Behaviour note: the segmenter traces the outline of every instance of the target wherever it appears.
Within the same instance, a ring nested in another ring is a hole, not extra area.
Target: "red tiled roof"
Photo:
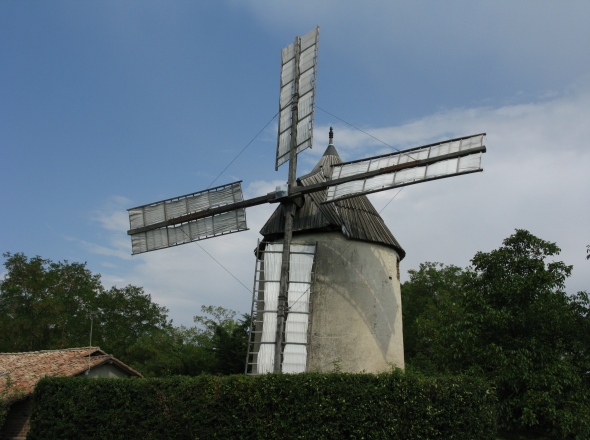
[[[0,353],[0,397],[6,388],[9,380],[11,384],[10,391],[6,399],[15,394],[24,395],[30,394],[39,380],[46,376],[52,377],[59,376],[77,376],[88,370],[108,362],[112,362],[130,375],[141,377],[142,375],[117,359],[107,354],[98,347],[85,347],[83,348],[76,348],[15,353]]]

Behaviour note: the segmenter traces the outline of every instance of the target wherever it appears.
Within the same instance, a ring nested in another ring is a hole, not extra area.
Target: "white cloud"
[[[128,215],[124,207],[128,206],[130,202],[127,198],[115,195],[110,197],[101,207],[93,212],[91,217],[92,221],[98,224],[99,228],[105,231],[106,236],[102,233],[95,239],[102,244],[69,236],[65,237],[67,240],[76,242],[80,246],[92,254],[104,257],[115,257],[121,260],[130,260],[129,243],[126,233],[129,226]],[[109,261],[102,261],[100,265],[106,267],[117,267],[117,264]],[[108,245],[103,244],[107,241]]]
[[[423,129],[423,144],[446,134],[450,137],[487,130],[487,152],[483,157],[483,173],[409,187],[381,214],[408,253],[404,268],[415,268],[422,261],[437,261],[465,266],[476,251],[496,248],[517,228],[523,228],[544,239],[556,242],[564,250],[560,258],[576,267],[568,284],[572,291],[588,289],[590,279],[584,259],[584,243],[590,243],[587,221],[590,211],[587,201],[590,194],[590,151],[589,147],[590,129],[586,122],[590,119],[590,93],[584,88],[551,100],[537,103],[497,108],[461,109],[434,115],[404,126],[381,129],[381,135],[388,140],[415,138],[417,125]],[[391,198],[388,191],[373,197],[378,210]]]
[[[118,195],[114,195],[109,197],[101,207],[93,213],[93,218],[102,228],[106,230],[119,232],[128,228],[129,224],[128,216],[126,210],[131,203],[129,199],[123,196]]]
[[[127,251],[125,246],[120,243],[115,247],[109,247],[93,243],[78,239],[67,237],[68,240],[77,242],[79,246],[80,246],[87,250],[93,254],[109,257],[116,257],[125,260],[129,260],[130,256]],[[120,237],[115,237],[114,240],[121,242]]]

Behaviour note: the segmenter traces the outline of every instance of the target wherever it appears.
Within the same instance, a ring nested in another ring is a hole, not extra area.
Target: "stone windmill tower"
[[[366,194],[438,179],[482,171],[481,158],[486,149],[483,144],[484,134],[462,137],[393,153],[344,163],[340,160],[331,135],[328,147],[316,167],[306,175],[296,179],[297,154],[312,146],[319,37],[319,27],[282,49],[276,165],[277,170],[283,163],[289,162],[287,185],[267,194],[244,201],[240,181],[128,209],[133,255],[247,230],[245,208],[276,202],[278,207],[261,231],[265,240],[257,246],[252,314],[253,318],[246,373],[257,374],[276,372],[331,371],[336,367],[349,372],[375,372],[389,369],[391,365],[404,367],[399,276],[399,263],[405,253],[368,200]]]
[[[291,247],[297,247],[300,252],[307,247],[309,254],[301,253],[300,257],[315,260],[307,269],[313,268],[313,280],[310,272],[310,284],[301,284],[302,294],[289,294],[291,309],[299,309],[299,322],[290,325],[288,317],[286,328],[287,350],[290,342],[288,332],[301,344],[291,348],[299,348],[298,355],[291,354],[283,364],[283,371],[331,371],[336,367],[347,372],[378,372],[388,370],[391,366],[404,367],[399,262],[406,254],[365,195],[325,204],[327,190],[304,195],[303,205],[295,211]],[[254,300],[255,334],[249,358],[251,374],[271,371],[272,358],[258,360],[262,327],[270,325],[272,341],[275,322],[265,322],[262,313],[255,312],[267,309],[264,295],[268,289],[266,280],[261,276],[258,281],[258,294]],[[280,204],[260,232],[265,237],[258,254],[262,273],[272,270],[264,259],[265,250],[278,247],[282,250],[285,219],[284,208]],[[311,172],[299,178],[298,183],[303,187],[329,180],[333,165],[342,163],[333,143],[333,133],[331,128],[329,145],[320,160]],[[315,259],[310,255],[315,249]]]

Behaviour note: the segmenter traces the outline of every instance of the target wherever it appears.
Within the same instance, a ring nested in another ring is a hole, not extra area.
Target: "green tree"
[[[430,302],[416,318],[415,345],[409,352],[416,354],[408,359],[409,366],[428,372],[449,373],[465,373],[484,377],[495,385],[500,403],[500,425],[511,432],[538,430],[554,438],[590,438],[590,395],[589,370],[590,301],[586,293],[569,296],[564,292],[564,283],[573,267],[552,259],[561,252],[556,245],[538,238],[524,230],[516,230],[515,234],[505,240],[500,248],[487,253],[478,252],[472,260],[472,265],[458,278],[450,277],[451,284],[442,289],[445,295],[435,295],[438,302]],[[455,269],[430,265],[421,267],[403,287],[404,295],[424,284],[424,278],[431,280],[444,279]],[[443,273],[435,275],[432,270]]]
[[[26,256],[20,253],[14,254],[6,253],[4,265],[8,273],[0,283],[0,351],[25,351],[73,346],[84,346],[88,344],[89,324],[87,312],[95,308],[96,299],[102,290],[99,276],[91,273],[83,264],[63,262],[55,263],[37,256],[29,260]]]
[[[200,345],[212,353],[215,360],[212,373],[223,374],[236,374],[243,373],[245,368],[250,319],[249,315],[244,315],[239,319],[235,318],[237,312],[217,306],[202,306],[201,310],[204,315],[195,316],[194,320],[197,325],[196,338]]]
[[[136,367],[144,376],[159,377],[178,375],[194,376],[205,373],[215,373],[216,360],[212,351],[200,346],[196,338],[196,327],[170,327],[159,331],[146,333],[127,349],[127,355],[132,359]]]
[[[121,288],[114,287],[107,290],[102,286],[99,275],[91,273],[84,264],[64,262],[55,263],[37,256],[29,259],[23,253],[11,254],[6,252],[4,265],[7,271],[5,278],[0,283],[0,339],[0,351],[25,351],[85,346],[89,344],[90,314],[93,313],[93,344],[120,357],[124,357],[127,347],[144,334],[168,327],[167,310],[152,302],[150,295],[144,293],[141,287],[129,286]]]
[[[93,340],[98,342],[106,348],[124,359],[129,348],[139,339],[147,335],[158,334],[164,331],[169,331],[171,324],[167,317],[168,310],[153,302],[149,294],[144,293],[143,288],[129,285],[123,288],[113,287],[107,290],[103,290],[97,297],[95,310],[96,316],[93,334]]]
[[[203,315],[195,317],[196,327],[173,327],[167,316],[168,310],[153,302],[141,287],[134,286],[103,288],[99,275],[90,273],[85,264],[64,262],[55,263],[37,256],[29,259],[23,253],[11,254],[6,252],[4,265],[8,273],[0,283],[0,351],[13,352],[88,346],[92,316],[92,344],[100,347],[147,376],[154,376],[243,373],[246,354],[249,318],[236,319],[236,312],[222,307],[207,306],[202,308]]]
[[[425,262],[421,263],[418,270],[409,270],[410,280],[402,285],[402,303],[404,342],[405,358],[410,362],[418,357],[423,358],[420,352],[421,342],[426,337],[427,323],[434,320],[427,321],[426,318],[433,314],[441,313],[443,309],[449,309],[449,305],[453,304],[452,297],[460,293],[463,277],[463,272],[461,268],[452,265],[446,266],[440,263]],[[436,328],[429,328],[427,332],[436,332]]]
[[[150,332],[139,338],[136,343],[130,346],[128,353],[135,361],[144,375],[153,376],[188,375],[192,376],[205,373],[223,375],[244,373],[248,334],[249,316],[245,315],[238,319],[236,318],[237,312],[218,306],[201,306],[202,315],[194,316],[195,326],[188,328],[183,326],[176,328],[170,327],[158,332]]]

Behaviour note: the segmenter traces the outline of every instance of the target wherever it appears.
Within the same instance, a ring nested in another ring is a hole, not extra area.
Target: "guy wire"
[[[278,111],[268,122],[252,139],[229,163],[219,174],[208,186],[207,189],[211,187],[217,180],[233,163],[258,137],[266,128],[276,117],[278,115]]]

